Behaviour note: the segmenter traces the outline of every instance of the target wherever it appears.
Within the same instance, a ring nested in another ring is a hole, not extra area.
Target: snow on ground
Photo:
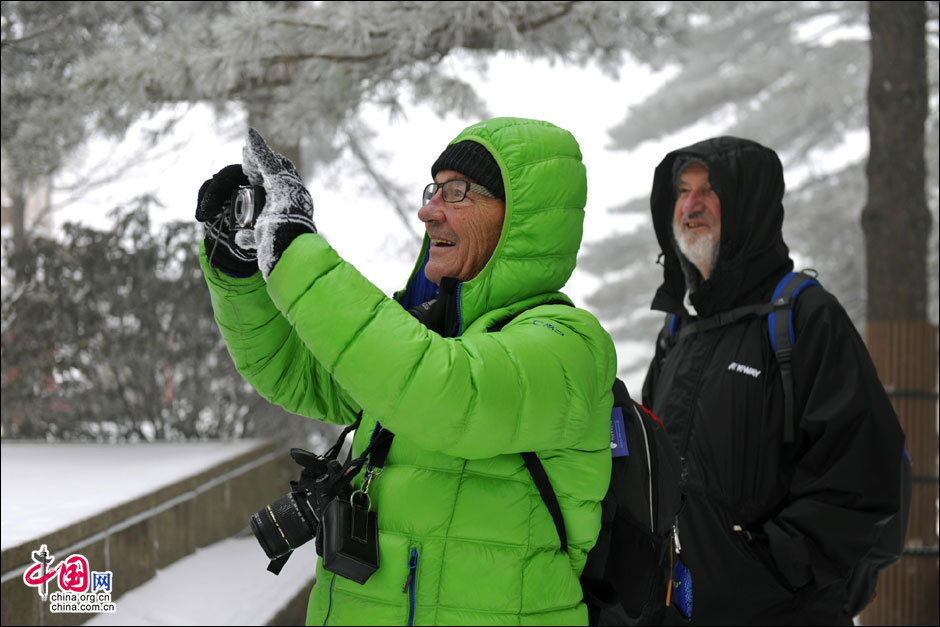
[[[155,578],[118,598],[115,613],[96,615],[84,624],[97,626],[114,625],[266,625],[300,590],[307,590],[314,573],[317,556],[312,541],[299,548],[276,577],[266,570],[268,560],[253,535],[225,540],[200,550],[158,572]]]
[[[45,535],[209,468],[256,447],[259,439],[224,442],[120,444],[15,442],[0,442],[0,492],[2,496],[2,512],[0,516],[0,545],[6,549]]]

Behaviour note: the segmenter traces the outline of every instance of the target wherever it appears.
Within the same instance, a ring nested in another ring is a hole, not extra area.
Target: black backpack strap
[[[545,503],[551,515],[560,539],[562,552],[567,552],[567,536],[563,518],[557,497],[541,462],[534,452],[523,452],[522,456],[526,466],[530,473],[542,499]],[[634,407],[625,384],[621,379],[616,378],[612,387],[613,398],[613,408]]]
[[[760,304],[748,305],[715,314],[705,318],[684,319],[675,314],[666,314],[664,324],[659,336],[660,347],[665,350],[671,349],[679,340],[688,336],[731,324],[750,316],[763,316],[774,310],[773,304],[761,303]]]
[[[559,503],[555,492],[540,460],[534,452],[522,452],[522,456],[526,466],[530,473],[542,499],[546,505],[551,515],[560,539],[560,545],[563,552],[568,551],[566,530]]]
[[[772,309],[768,315],[768,332],[781,374],[784,391],[784,443],[791,444],[796,441],[796,427],[794,417],[794,388],[792,372],[792,345],[795,340],[792,319],[793,302],[802,290],[812,285],[820,285],[815,277],[802,273],[791,272],[782,278],[775,289],[771,303]]]
[[[692,334],[706,331],[723,326],[729,325],[749,316],[761,316],[773,311],[773,304],[762,304],[748,305],[729,310],[684,324],[677,334],[677,340]]]
[[[525,464],[552,518],[559,537],[561,550],[567,553],[568,549],[566,529],[557,496],[540,460],[534,452],[522,452],[522,456]],[[522,312],[518,312],[504,319],[496,321],[487,328],[487,332],[499,332]],[[532,308],[545,305],[558,305],[573,306],[569,301],[557,299],[538,304]]]

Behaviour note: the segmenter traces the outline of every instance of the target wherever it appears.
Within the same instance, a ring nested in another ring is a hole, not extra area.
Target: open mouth
[[[455,245],[455,242],[445,239],[431,239],[431,247],[451,247]]]

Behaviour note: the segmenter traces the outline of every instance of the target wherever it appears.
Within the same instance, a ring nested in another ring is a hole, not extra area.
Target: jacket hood
[[[444,301],[452,311],[442,315],[453,322],[447,335],[459,335],[482,316],[492,321],[514,315],[522,310],[559,297],[558,291],[564,286],[573,271],[581,241],[587,188],[586,173],[579,146],[572,134],[548,122],[516,118],[495,118],[472,125],[460,133],[450,144],[468,140],[479,143],[491,153],[499,166],[505,190],[505,216],[500,238],[490,259],[478,275],[469,281],[442,280],[438,301]],[[425,278],[424,271],[430,241],[425,235],[418,259],[405,290],[396,294],[396,299],[408,309],[438,296],[438,288]]]
[[[703,141],[669,153],[655,170],[651,199],[652,220],[664,260],[664,281],[654,296],[651,308],[673,313],[682,313],[686,282],[672,233],[672,223],[675,204],[674,171],[677,160],[696,160],[708,167],[710,184],[721,202],[721,235],[718,259],[709,277],[691,295],[691,301],[699,315],[706,316],[735,307],[764,299],[763,292],[768,281],[791,270],[793,265],[782,237],[784,180],[781,162],[774,151],[750,140],[731,137],[721,137]]]

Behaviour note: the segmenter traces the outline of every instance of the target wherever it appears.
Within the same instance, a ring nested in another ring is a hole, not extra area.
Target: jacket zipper
[[[687,412],[688,419],[680,453],[681,460],[682,458],[683,467],[688,454],[688,448],[690,444],[691,434],[695,413],[695,401],[699,398],[699,394],[707,366],[707,359],[701,365],[696,376],[696,381]],[[710,350],[713,352],[718,342],[714,337],[710,339]],[[700,333],[699,338],[704,337]]]
[[[458,325],[457,336],[460,336],[462,333],[462,323],[461,300],[461,294],[463,282],[459,282],[457,286],[456,293],[456,304],[458,321]]]
[[[333,587],[336,577],[334,573],[330,585],[329,596],[329,600],[328,609],[322,625],[326,625],[329,619],[332,610],[333,596]]]
[[[412,546],[408,563],[409,573],[402,588],[402,593],[409,593],[409,616],[407,625],[410,627],[414,624],[415,604],[416,574],[418,557],[417,548]]]

